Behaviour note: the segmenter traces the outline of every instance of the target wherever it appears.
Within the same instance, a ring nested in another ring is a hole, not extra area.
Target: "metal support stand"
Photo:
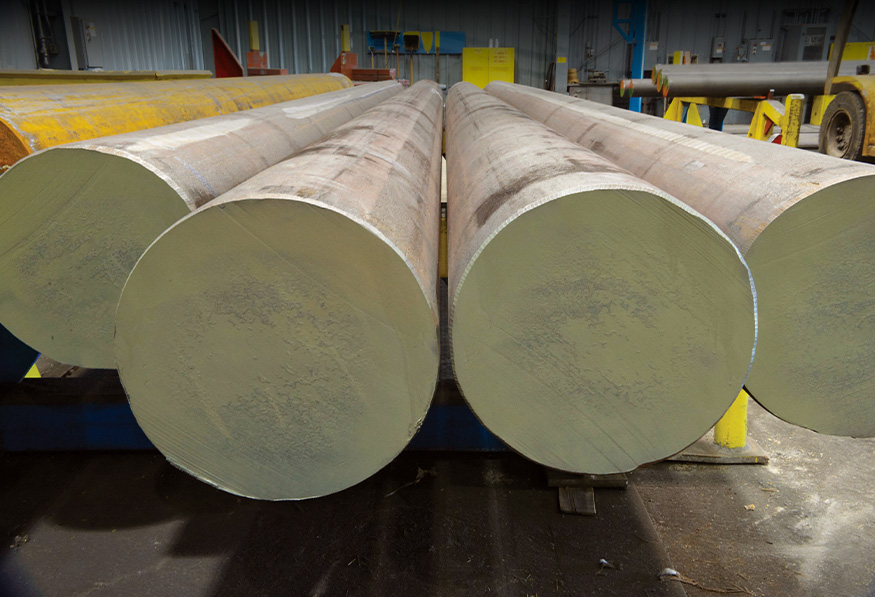
[[[668,460],[674,461],[717,464],[766,464],[770,461],[768,456],[755,440],[747,436],[747,408],[749,396],[743,389],[727,412],[714,427],[713,440],[707,435],[680,453]]]
[[[569,473],[548,468],[547,473],[548,486],[558,488],[559,508],[562,513],[592,516],[597,515],[594,488],[625,489],[629,486],[626,474],[593,475]]]
[[[780,144],[797,148],[805,103],[805,96],[801,94],[789,94],[783,104],[775,100],[738,98],[682,97],[673,98],[663,118],[703,127],[698,111],[697,105],[707,105],[712,109],[748,111],[754,114],[747,136],[759,140],[769,140],[776,125],[782,129]],[[720,119],[721,126],[725,112]]]

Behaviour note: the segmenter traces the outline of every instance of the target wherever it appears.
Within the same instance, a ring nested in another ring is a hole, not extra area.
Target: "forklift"
[[[819,149],[821,153],[845,159],[865,161],[875,161],[875,75],[871,74],[869,64],[858,66],[856,76],[835,76],[838,72],[852,22],[859,0],[846,0],[841,17],[831,56],[824,94],[827,98],[832,97],[823,114],[819,136]]]

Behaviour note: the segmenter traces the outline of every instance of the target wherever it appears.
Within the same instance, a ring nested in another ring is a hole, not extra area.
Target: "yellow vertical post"
[[[747,417],[748,395],[745,390],[742,390],[728,410],[720,420],[714,427],[714,441],[719,445],[726,448],[744,448],[747,444]]]
[[[439,276],[442,278],[448,278],[448,249],[447,226],[447,188],[446,165],[446,158],[442,158],[441,185],[441,219],[440,230],[439,253]]]
[[[791,94],[786,98],[784,116],[781,121],[782,135],[781,144],[792,147],[798,147],[798,144],[802,121],[805,99],[804,94]]]
[[[680,97],[672,99],[670,104],[664,115],[665,119],[681,122],[683,118],[683,103]]]
[[[747,137],[759,140],[766,140],[768,136],[766,129],[768,123],[768,119],[765,113],[765,102],[759,102],[752,118]]]
[[[258,28],[258,21],[249,21],[249,27],[250,49],[252,51],[260,51],[260,42]]]
[[[346,24],[341,25],[341,52],[351,52],[351,42],[350,25]]]

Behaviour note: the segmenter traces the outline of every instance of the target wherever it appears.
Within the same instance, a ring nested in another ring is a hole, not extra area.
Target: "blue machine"
[[[0,392],[0,451],[14,452],[39,451],[125,450],[155,449],[137,423],[115,371],[101,370],[88,377],[31,379]],[[407,448],[413,450],[490,451],[505,451],[507,447],[482,425],[458,393],[453,381],[439,383],[434,401],[419,431]]]

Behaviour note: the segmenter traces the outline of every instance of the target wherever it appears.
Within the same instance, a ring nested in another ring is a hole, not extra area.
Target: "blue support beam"
[[[628,44],[632,45],[632,63],[630,76],[633,80],[643,78],[647,19],[647,0],[635,0],[627,1],[615,0],[613,7],[613,25]],[[636,112],[640,112],[642,99],[638,96],[630,99],[629,109]],[[629,14],[628,18],[620,18],[619,14],[621,5],[628,6]]]
[[[153,445],[139,427],[115,371],[93,371],[90,377],[28,379],[16,384],[0,384],[0,452],[107,450],[131,450],[154,449]],[[408,446],[409,450],[472,451],[507,451],[505,444],[485,428],[463,400],[453,382],[441,382],[436,391],[435,399],[420,429]]]

